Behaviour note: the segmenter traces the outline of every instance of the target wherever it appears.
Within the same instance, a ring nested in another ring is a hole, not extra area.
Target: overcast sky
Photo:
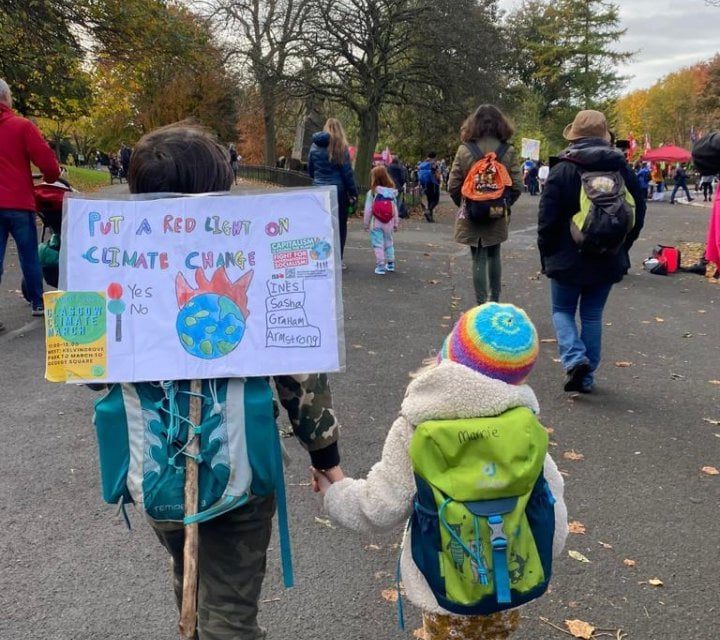
[[[626,90],[648,87],[665,74],[708,58],[720,52],[720,7],[708,7],[704,0],[618,0],[623,28],[627,28],[627,33],[617,46],[621,49],[637,52],[635,58],[620,71],[630,77]],[[500,6],[508,10],[517,4],[517,0],[500,0]]]

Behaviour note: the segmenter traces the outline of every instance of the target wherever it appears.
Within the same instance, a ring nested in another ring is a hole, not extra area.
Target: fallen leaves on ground
[[[586,556],[579,552],[574,550],[569,550],[568,555],[572,558],[580,562],[585,563],[589,563],[591,562]]]
[[[626,559],[623,560],[623,564],[626,566],[630,567],[634,567],[636,566],[636,562],[635,560],[626,558]]]
[[[315,522],[321,525],[331,529],[335,529],[335,527],[329,519],[323,518],[322,518],[315,516],[314,521],[315,519]]]
[[[613,549],[613,546],[610,544],[602,541],[598,541],[598,545],[599,544],[605,549]]]
[[[573,461],[577,461],[584,460],[585,458],[584,454],[575,451],[575,450],[571,450],[563,453],[563,458],[569,460]]]
[[[613,364],[617,367],[622,368],[627,368],[633,366],[633,363],[628,361],[617,361]]]
[[[710,476],[720,475],[720,470],[713,466],[704,466],[701,468],[701,472],[706,475],[712,475]]]
[[[413,637],[419,640],[426,640],[426,635],[423,628],[418,628],[420,629],[416,629],[413,633]]]
[[[397,602],[398,598],[398,593],[396,589],[393,588],[389,589],[385,589],[381,591],[381,596],[385,601],[393,603]]]
[[[575,638],[579,638],[585,640],[591,640],[595,629],[595,627],[584,621],[577,619],[563,621],[569,631]]]
[[[656,317],[655,320],[656,322],[661,323],[665,322],[664,318],[658,317]]]
[[[720,425],[720,420],[713,419],[709,418],[703,418],[703,421],[715,426],[716,426]]]
[[[709,380],[709,383],[713,385],[720,385],[720,380],[712,379],[714,380]]]
[[[663,587],[664,585],[663,581],[658,578],[652,578],[646,581],[639,582],[639,584],[647,584],[651,586],[658,587]]]
[[[379,545],[371,543],[372,544],[365,545],[364,549],[365,548],[367,550],[380,550],[381,548]]]
[[[571,521],[569,524],[569,532],[575,534],[586,534],[586,529],[585,525],[578,521]]]
[[[428,284],[435,285],[440,283],[440,281],[436,279],[430,279],[432,280],[427,280]]]
[[[546,431],[549,435],[554,433],[554,428],[552,427],[545,427]]]

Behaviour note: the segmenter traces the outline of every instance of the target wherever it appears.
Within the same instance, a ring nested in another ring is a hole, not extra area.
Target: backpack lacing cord
[[[201,454],[193,455],[187,452],[188,447],[200,434],[201,430],[201,426],[194,423],[188,418],[182,415],[178,408],[176,396],[181,393],[190,396],[196,396],[207,399],[202,393],[195,393],[188,390],[182,390],[177,388],[175,382],[171,381],[165,381],[161,383],[165,396],[165,400],[160,404],[159,409],[168,414],[170,419],[167,437],[168,445],[177,441],[180,435],[181,423],[186,423],[192,435],[173,455],[169,456],[168,462],[175,468],[181,468],[176,461],[179,455],[183,455],[192,458],[199,464],[203,461]],[[215,400],[217,396],[217,391],[215,388]],[[167,408],[164,406],[167,401]]]
[[[453,500],[450,498],[446,498],[440,506],[438,512],[438,517],[440,522],[455,542],[459,544],[465,553],[476,563],[479,577],[483,585],[488,583],[488,577],[485,568],[485,562],[482,554],[469,548],[458,534],[450,526],[447,521],[444,514],[448,504]],[[476,527],[476,535],[479,539],[479,531]]]

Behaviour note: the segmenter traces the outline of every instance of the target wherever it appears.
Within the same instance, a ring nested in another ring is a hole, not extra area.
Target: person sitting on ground
[[[406,391],[399,415],[388,432],[380,461],[373,466],[365,479],[344,478],[331,483],[322,473],[313,473],[313,482],[324,497],[324,510],[340,525],[359,532],[390,529],[412,517],[402,545],[400,563],[401,581],[409,601],[422,610],[425,640],[496,640],[509,638],[520,624],[519,602],[501,598],[501,590],[507,588],[506,596],[531,591],[530,579],[549,575],[551,558],[562,551],[568,532],[563,479],[547,450],[545,431],[537,420],[539,405],[532,388],[525,383],[538,355],[537,331],[524,311],[510,304],[487,303],[464,313],[446,339],[435,363],[415,374]],[[504,522],[512,519],[507,506],[502,516],[493,515],[491,499],[496,503],[519,494],[489,487],[508,487],[507,479],[521,473],[521,467],[534,469],[526,486],[544,488],[532,493],[524,514],[538,508],[545,516],[537,521],[534,550],[526,553],[517,550],[527,531],[520,524],[505,548],[500,547]],[[522,456],[514,456],[512,432],[521,427],[524,443],[535,440],[533,434],[546,444],[538,446],[531,464],[527,443]],[[473,604],[485,596],[484,616]],[[465,596],[461,605],[454,597],[459,591]],[[540,586],[533,597],[537,597],[545,590]]]
[[[621,151],[611,146],[605,115],[592,109],[578,112],[573,122],[566,127],[563,135],[570,143],[550,173],[540,200],[538,220],[538,244],[543,272],[551,281],[552,316],[561,361],[566,373],[565,391],[588,393],[592,391],[601,356],[602,314],[612,286],[623,278],[630,266],[629,251],[644,225],[646,202],[636,176]],[[616,199],[625,204],[629,193],[634,205],[634,213],[628,215],[628,231],[622,228],[618,245],[589,247],[577,232],[575,217],[583,211],[581,202],[585,203],[587,213],[590,201],[582,175],[591,172],[605,173],[602,186],[613,181]],[[575,321],[579,306],[581,325],[580,333]]]
[[[3,266],[8,237],[12,236],[17,247],[19,260],[33,316],[43,316],[43,278],[39,257],[35,211],[36,207],[31,162],[39,168],[46,182],[53,183],[61,176],[61,169],[54,153],[37,127],[29,120],[17,115],[12,109],[12,95],[9,85],[0,78],[0,280],[3,273]],[[4,331],[4,325],[0,324],[0,331]]]

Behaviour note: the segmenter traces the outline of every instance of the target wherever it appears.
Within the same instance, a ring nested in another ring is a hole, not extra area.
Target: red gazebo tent
[[[691,152],[687,150],[674,145],[665,145],[656,149],[652,149],[644,154],[641,159],[642,161],[653,162],[687,162],[691,160]]]

